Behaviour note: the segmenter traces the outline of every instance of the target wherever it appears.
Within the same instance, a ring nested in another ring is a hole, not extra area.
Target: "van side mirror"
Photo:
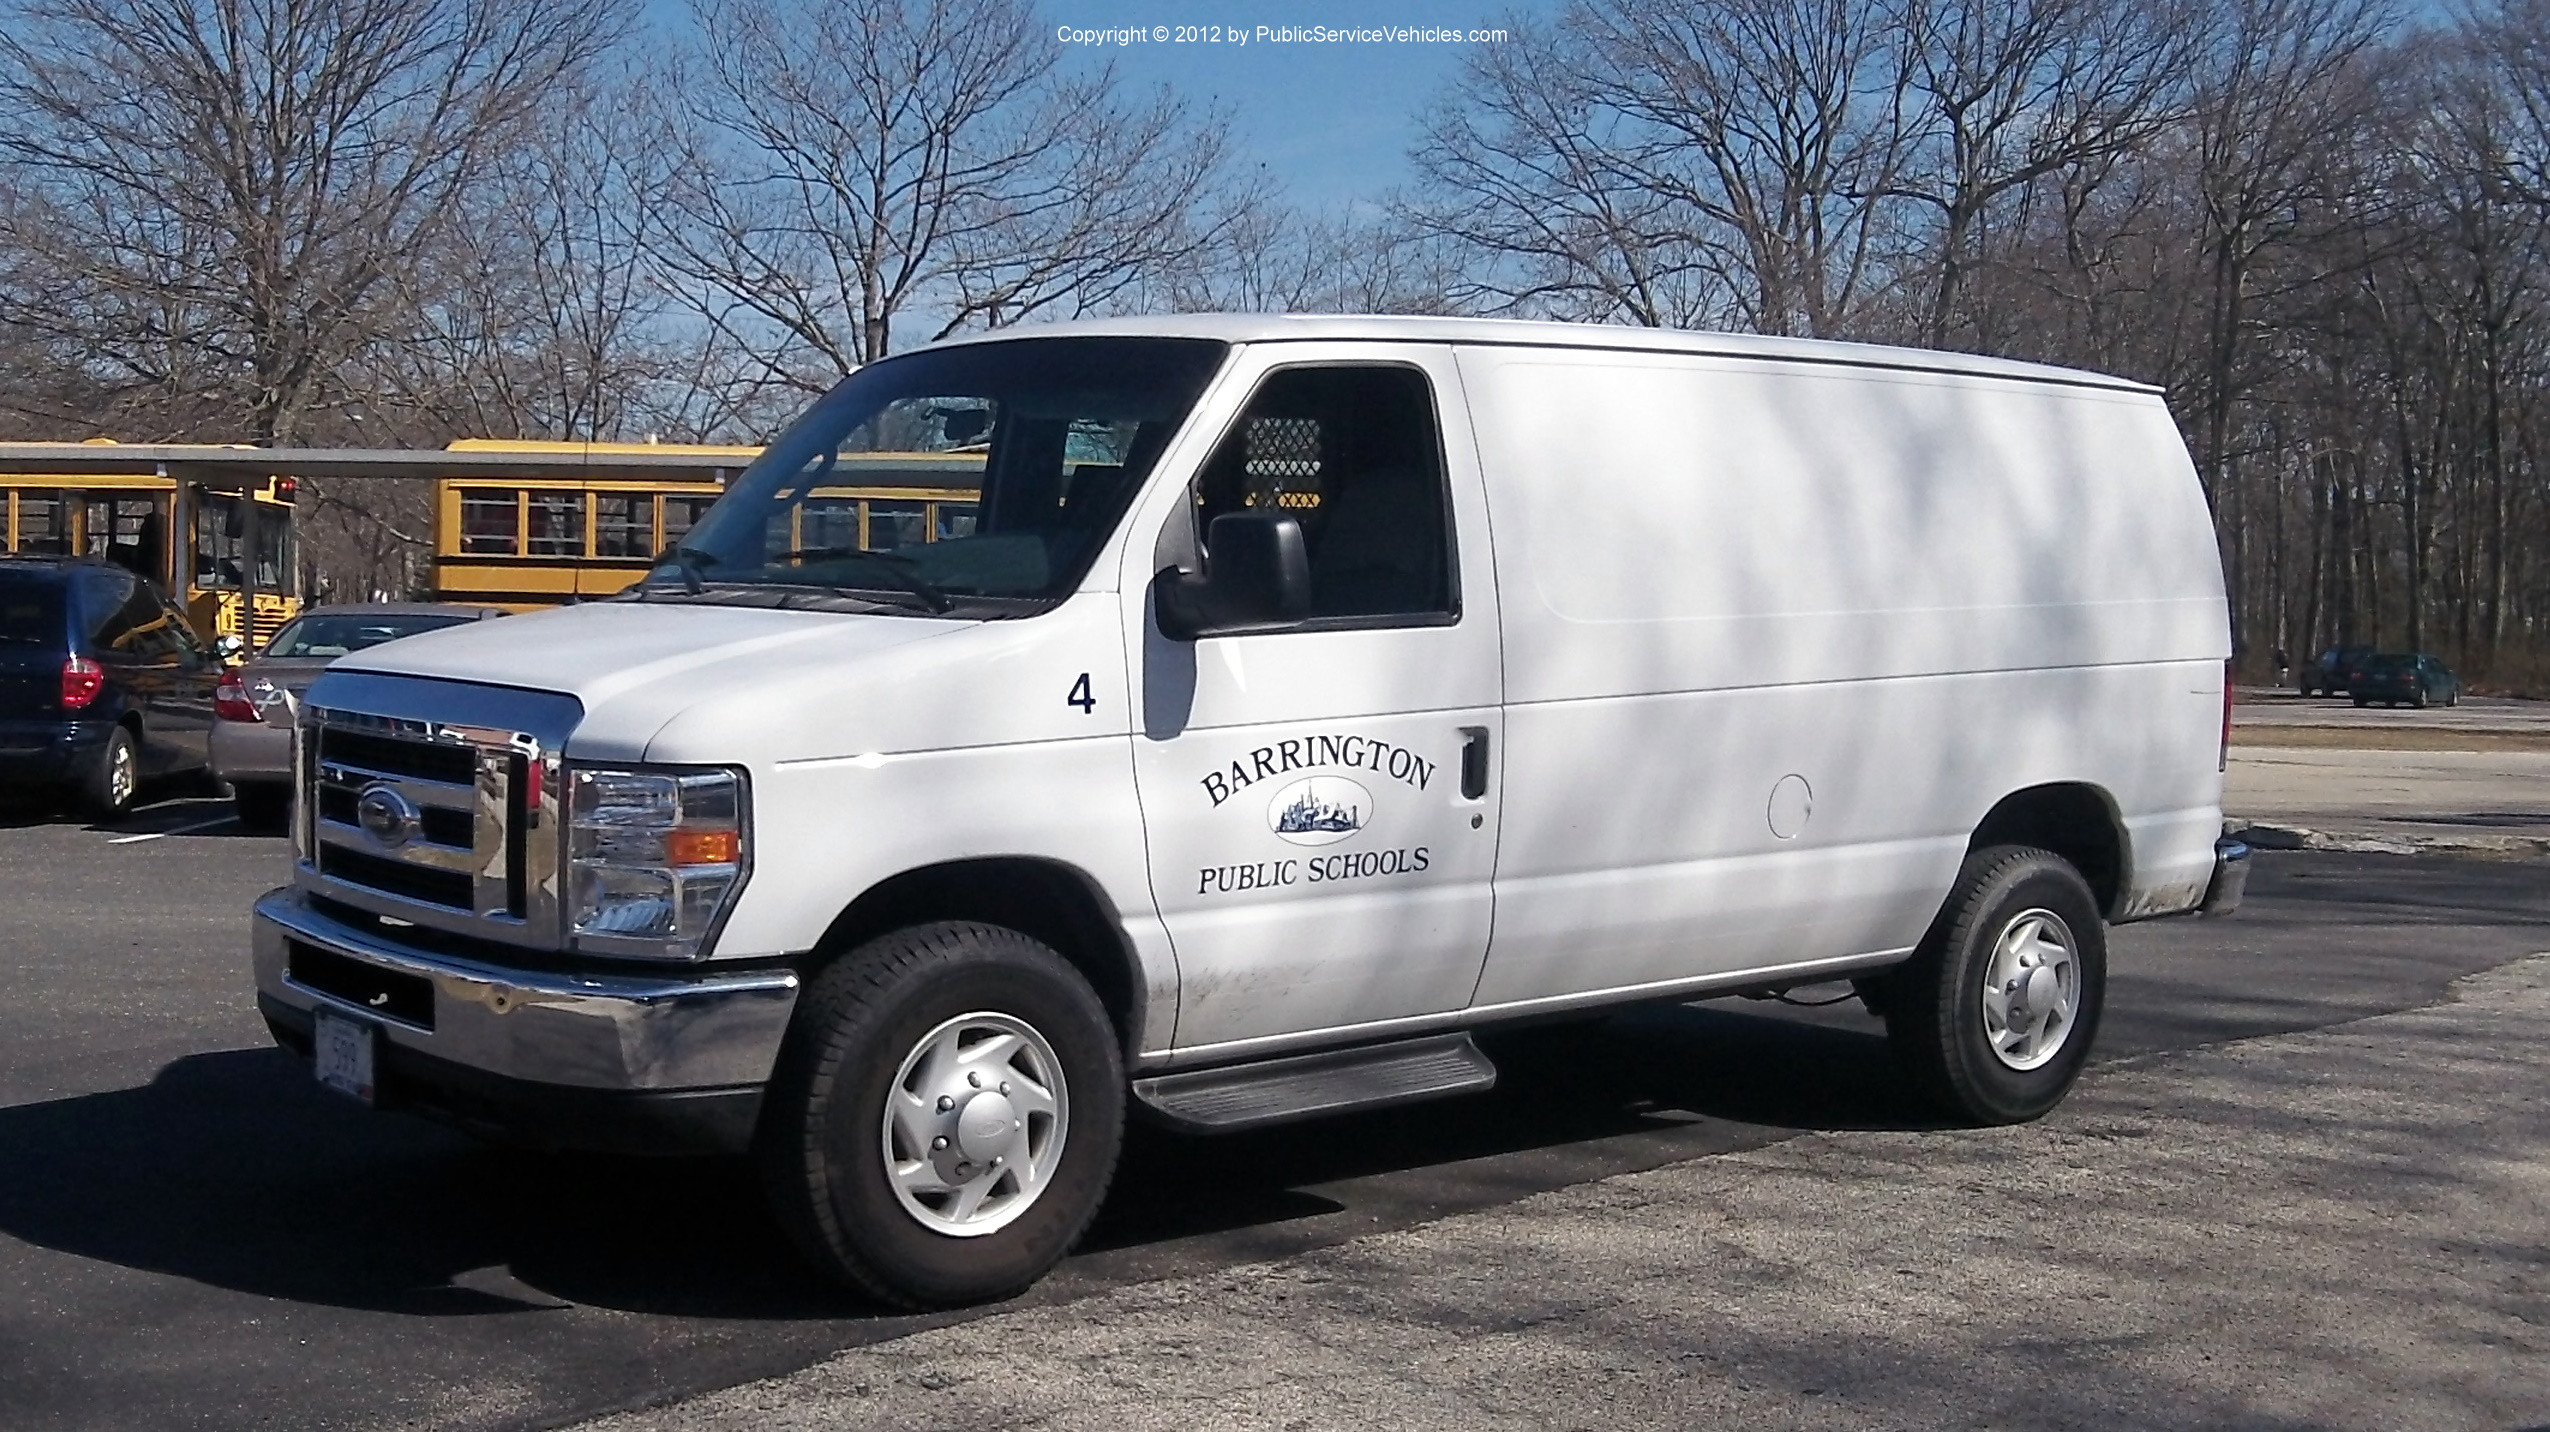
[[[1310,615],[1311,593],[1306,544],[1298,520],[1272,511],[1243,511],[1220,515],[1210,523],[1207,547],[1210,554],[1201,575],[1165,569],[1154,582],[1155,604],[1162,632],[1174,639],[1189,640],[1207,634],[1279,627]]]

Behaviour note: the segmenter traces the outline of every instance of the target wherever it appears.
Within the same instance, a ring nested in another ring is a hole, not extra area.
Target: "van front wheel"
[[[2037,1118],[2061,1101],[2086,1062],[2103,1007],[2105,928],[2094,896],[2074,866],[2051,852],[2033,847],[1995,846],[1969,853],[1950,896],[1911,960],[1889,977],[1885,1019],[1898,1059],[1933,1102],[1960,1121],[2006,1125]]]
[[[1021,1292],[1060,1260],[1089,1224],[1105,1194],[1122,1140],[1125,1082],[1112,1023],[1084,978],[1050,948],[1013,930],[971,923],[938,923],[889,933],[849,953],[814,979],[795,1018],[766,1099],[755,1155],[775,1212],[798,1246],[834,1278],[891,1303],[924,1309],[984,1301]]]

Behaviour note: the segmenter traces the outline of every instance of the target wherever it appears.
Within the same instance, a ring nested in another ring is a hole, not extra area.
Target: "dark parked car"
[[[2461,687],[2457,677],[2439,660],[2429,654],[2379,654],[2369,658],[2349,689],[2355,705],[2364,708],[2377,700],[2391,706],[2405,704],[2422,709],[2434,702],[2449,706],[2457,705]]]
[[[88,559],[0,557],[0,784],[74,797],[88,814],[106,818],[129,808],[144,778],[202,769],[208,764],[213,692],[222,664],[177,608],[144,579],[119,567]]]
[[[2333,647],[2322,652],[2319,657],[2303,666],[2297,682],[2298,692],[2303,696],[2348,694],[2364,663],[2375,655],[2374,648],[2367,646]]]

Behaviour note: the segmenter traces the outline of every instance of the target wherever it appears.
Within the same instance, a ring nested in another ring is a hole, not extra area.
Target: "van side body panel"
[[[1478,1005],[1910,949],[1939,906],[1977,822],[2007,793],[2046,783],[2098,789],[2121,815],[2128,845],[2119,914],[2189,907],[2201,897],[2219,823],[2217,748],[2227,638],[2219,564],[2201,494],[2167,410],[2151,396],[2050,383],[1674,355],[1473,348],[1460,356],[1483,456],[1504,613],[1508,735],[1495,933]]]

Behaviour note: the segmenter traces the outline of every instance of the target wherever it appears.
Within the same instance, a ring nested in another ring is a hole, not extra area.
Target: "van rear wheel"
[[[890,1303],[922,1309],[978,1302],[1020,1293],[1060,1260],[1093,1219],[1112,1176],[1124,1129],[1125,1080],[1113,1025],[1085,979],[1050,948],[1013,930],[971,923],[938,923],[895,931],[849,953],[814,979],[794,1020],[767,1097],[755,1153],[773,1210],[801,1250],[833,1278]]]
[[[2023,1122],[2041,1116],[2061,1101],[2085,1065],[2103,1008],[2106,931],[2094,896],[2074,866],[2048,850],[1996,845],[1968,854],[1954,889],[1911,960],[1889,977],[1884,1011],[1891,1045],[1912,1079],[1943,1111],[1964,1122],[1986,1125]]]

